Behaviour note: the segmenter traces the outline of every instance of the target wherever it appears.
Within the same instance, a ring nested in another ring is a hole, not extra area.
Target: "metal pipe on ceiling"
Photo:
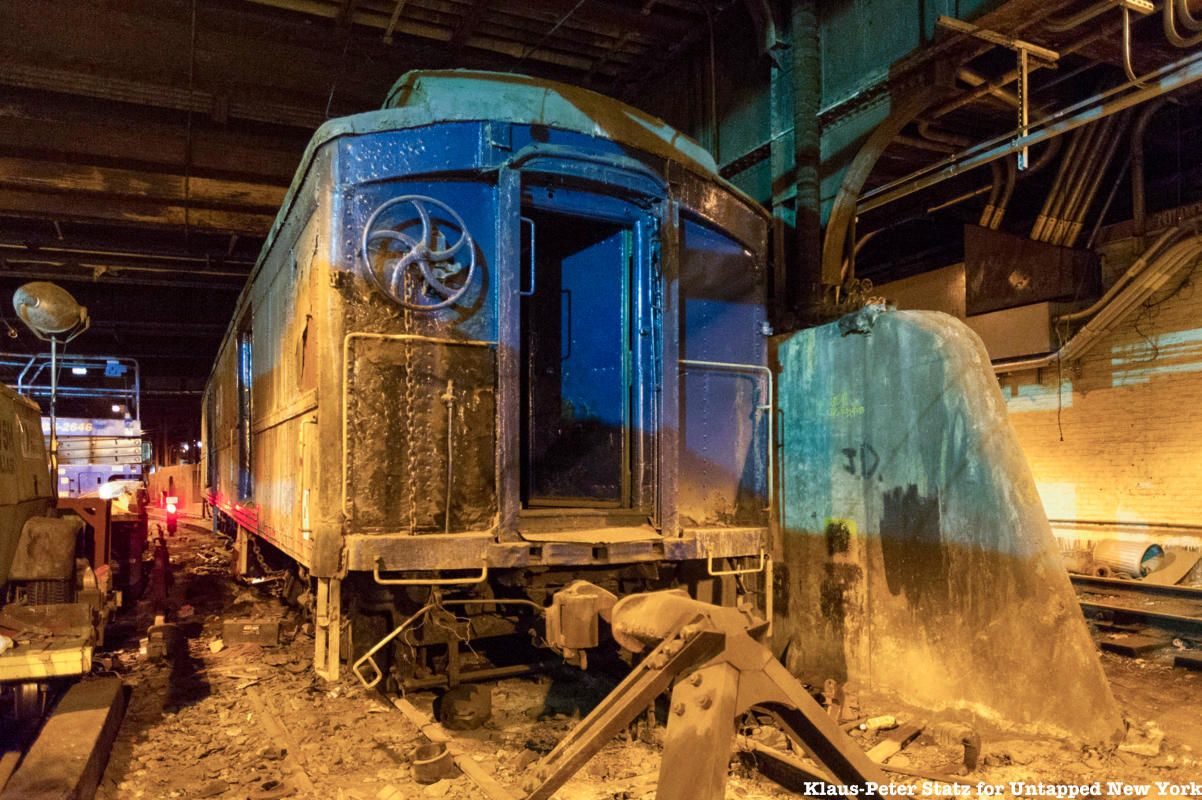
[[[1195,18],[1192,14],[1189,8],[1188,0],[1180,0],[1180,4],[1175,11],[1180,15],[1181,23],[1188,29],[1194,31],[1202,31],[1202,19]],[[1166,0],[1166,3],[1174,1],[1172,0]]]
[[[1042,240],[1043,232],[1049,221],[1053,205],[1057,200],[1064,184],[1065,176],[1069,169],[1076,159],[1076,154],[1080,147],[1084,131],[1076,131],[1069,138],[1069,147],[1061,161],[1056,175],[1030,233],[1030,238],[1034,240]]]
[[[1083,128],[1080,133],[1081,141],[1074,159],[1068,166],[1061,185],[1054,187],[1054,198],[1040,235],[1034,238],[1041,241],[1050,241],[1061,221],[1062,214],[1079,186],[1083,175],[1097,154],[1094,144],[1101,127],[1101,123],[1094,123]]]
[[[1022,135],[1020,130],[1013,130],[864,193],[857,206],[857,212],[863,213],[1038,143],[1049,140],[1137,105],[1202,80],[1202,53],[1196,53],[1145,75],[1141,79],[1146,85],[1140,88],[1129,82],[1088,98],[1029,126],[1027,135]]]
[[[1163,30],[1170,43],[1179,48],[1188,48],[1202,42],[1202,33],[1188,38],[1183,37],[1177,29],[1175,14],[1178,10],[1178,0],[1163,0],[1162,13]],[[1187,28],[1194,24],[1199,24],[1202,30],[1202,25],[1189,14],[1187,7],[1182,15],[1184,22],[1188,16]]]
[[[991,169],[991,191],[979,218],[978,225],[982,227],[988,227],[994,215],[1002,190],[1002,184],[1005,179],[1005,175],[1000,161],[994,161],[989,165]]]
[[[1180,228],[1175,226],[1164,231],[1157,240],[1140,255],[1104,294],[1101,298],[1087,308],[1057,316],[1055,322],[1064,323],[1078,321],[1091,317],[1111,302],[1114,297],[1132,280],[1141,273],[1151,260],[1166,244],[1180,233]]]
[[[1007,174],[1008,182],[1003,192],[1002,200],[989,227],[997,230],[1002,222],[1017,181],[1016,159],[1007,159]],[[1025,178],[1037,173],[1048,166],[1059,152],[1062,140],[1058,138],[1049,141],[1040,156],[1022,173]],[[990,191],[992,185],[984,185],[927,208],[927,213],[933,213],[977,197]],[[895,137],[894,141],[904,143],[911,142],[921,142],[921,140],[912,140],[907,137]],[[923,142],[927,149],[935,149],[936,144]]]
[[[1161,98],[1150,103],[1141,110],[1132,129],[1130,144],[1133,223],[1134,232],[1137,237],[1143,237],[1145,233],[1146,221],[1145,151],[1145,141],[1147,130],[1153,116],[1164,107],[1168,98]]]
[[[1104,177],[1109,170],[1121,139],[1120,134],[1126,129],[1131,113],[1129,109],[1117,117],[1117,122],[1106,146],[1106,152],[1093,176],[1076,213],[1070,218],[1063,241],[1064,246],[1073,247],[1084,227],[1085,220],[1093,204]]]
[[[1097,129],[1097,134],[1083,158],[1081,167],[1073,182],[1066,189],[1063,204],[1046,239],[1052,244],[1061,245],[1065,239],[1071,222],[1076,216],[1084,199],[1089,183],[1096,174],[1106,168],[1105,160],[1108,156],[1108,143],[1115,144],[1115,122],[1123,116],[1117,115],[1101,121],[1090,127]]]
[[[1006,212],[1017,182],[1017,157],[1010,157],[1005,160],[1006,170],[1006,181],[1002,196],[991,218],[984,223],[986,227],[995,230],[999,228]],[[1034,169],[1030,167],[1025,171],[1028,175]]]
[[[1085,249],[1091,249],[1112,205],[1123,177],[1127,172],[1130,162],[1129,152],[1117,172],[1106,199],[1096,217],[1089,236],[1084,245]]]

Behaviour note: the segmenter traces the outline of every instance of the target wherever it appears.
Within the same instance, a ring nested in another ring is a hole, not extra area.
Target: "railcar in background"
[[[514,634],[533,636],[572,658],[596,641],[595,616],[572,610],[598,601],[562,593],[583,578],[616,594],[680,585],[703,599],[731,603],[762,586],[772,477],[771,375],[766,367],[768,218],[760,207],[719,177],[711,155],[678,131],[622,103],[570,86],[500,73],[427,71],[407,73],[394,86],[383,109],[325,123],[312,140],[219,350],[203,399],[204,473],[216,525],[237,536],[240,569],[291,569],[291,586],[315,609],[316,667],[326,678],[338,676],[340,654],[350,655],[362,677],[376,668],[398,682],[419,685],[499,675],[521,667],[486,654],[489,639]]]

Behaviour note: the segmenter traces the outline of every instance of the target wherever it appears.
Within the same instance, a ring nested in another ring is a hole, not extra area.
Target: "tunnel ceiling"
[[[0,5],[6,47],[0,54],[0,290],[6,298],[25,279],[57,279],[91,307],[96,327],[73,345],[77,352],[131,356],[143,361],[148,411],[195,420],[199,390],[243,284],[312,131],[330,117],[376,108],[398,76],[409,69],[459,67],[515,71],[576,83],[639,104],[713,143],[705,131],[708,34],[715,29],[722,172],[766,200],[779,186],[753,188],[776,138],[769,130],[767,60],[746,32],[761,3],[689,0],[268,0],[27,0]],[[947,156],[949,151],[1010,131],[1015,125],[1012,51],[936,27],[940,7],[901,0],[834,0],[817,4],[823,40],[823,148],[852,158],[859,134],[840,131],[873,96],[873,81],[891,88],[935,63],[949,76],[951,108],[930,107],[887,146],[865,184],[868,190]],[[1121,24],[1116,7],[1063,30],[1062,23],[1095,6],[1094,0],[965,2],[955,6],[989,29],[1061,52],[1058,65],[1030,76],[1034,108],[1055,111],[1123,81]],[[857,273],[880,283],[961,259],[964,226],[978,221],[992,175],[986,166],[859,216]],[[1146,141],[1149,211],[1202,201],[1202,172],[1192,164],[1202,121],[1194,95],[1177,93],[1157,116]],[[1058,170],[1055,165],[1019,179],[1001,229],[1026,236]],[[1179,60],[1190,52],[1167,44],[1156,13],[1133,23],[1133,62],[1140,74]],[[1116,189],[1102,229],[1132,216],[1123,140],[1087,222],[1092,227],[1112,186]],[[15,323],[3,351],[34,352],[39,344]],[[840,162],[824,162],[825,180],[837,180]],[[788,65],[787,47],[774,52],[778,64]]]
[[[408,69],[461,67],[514,71],[573,82],[616,96],[636,94],[640,83],[660,74],[707,32],[705,10],[690,0],[535,0],[519,4],[480,0],[88,0],[24,0],[0,5],[5,46],[0,54],[0,291],[9,327],[3,352],[34,352],[40,344],[13,319],[8,297],[26,279],[53,279],[63,284],[93,311],[94,328],[71,345],[75,352],[132,356],[142,361],[148,415],[197,417],[199,391],[236,301],[311,133],[324,119],[379,107],[390,85]]]
[[[901,178],[975,144],[1008,134],[1016,128],[1015,55],[1012,50],[947,30],[935,30],[926,48],[894,64],[888,81],[903,84],[905,68],[917,74],[937,61],[950,85],[948,93],[906,125],[882,153],[865,185],[865,191]],[[1122,23],[1119,8],[1090,0],[1050,3],[1010,0],[977,20],[991,31],[1056,51],[1061,56],[1053,68],[1036,67],[1030,74],[1029,92],[1033,122],[1128,81],[1123,65]],[[877,284],[957,262],[963,258],[964,225],[978,225],[993,181],[988,165],[859,215],[856,224],[856,274]],[[1202,200],[1202,177],[1194,156],[1202,129],[1202,105],[1193,86],[1174,92],[1151,120],[1145,141],[1148,212],[1178,207]],[[1095,242],[1130,229],[1133,202],[1128,167],[1132,127],[1142,107],[1138,105],[1114,134],[1118,146],[1086,215],[1084,232],[1075,246],[1082,247],[1098,226]],[[1014,193],[1000,228],[1023,237],[1028,236],[1056,177],[1070,138],[1061,136],[1061,151],[1039,169],[1018,173]],[[1195,50],[1174,47],[1166,40],[1160,13],[1132,16],[1131,57],[1134,73],[1142,76],[1196,54]],[[825,109],[824,134],[838,125],[839,104]],[[1031,149],[1031,164],[1037,164],[1046,144]]]

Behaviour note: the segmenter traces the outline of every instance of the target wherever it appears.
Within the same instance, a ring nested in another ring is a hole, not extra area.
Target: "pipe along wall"
[[[818,685],[828,677],[847,682],[871,703],[916,708],[929,717],[960,717],[983,728],[1061,737],[1080,742],[1114,742],[1121,736],[1122,722],[1058,552],[1029,469],[1012,431],[988,355],[976,334],[955,318],[937,312],[897,311],[871,306],[836,322],[778,339],[781,479],[780,520],[773,537],[777,567],[774,646],[792,672]]]

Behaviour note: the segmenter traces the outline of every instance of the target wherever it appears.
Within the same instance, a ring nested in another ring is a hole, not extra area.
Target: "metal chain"
[[[273,570],[268,566],[261,552],[258,541],[258,537],[253,534],[248,532],[247,537],[251,547],[251,551],[260,569],[266,578],[277,578],[287,573],[287,569]]]
[[[405,480],[406,499],[409,515],[409,529],[411,534],[416,532],[417,524],[417,455],[416,450],[418,443],[416,417],[417,384],[414,373],[413,346],[407,342],[403,344],[404,358],[404,398],[403,411],[405,419],[407,466]],[[413,314],[408,308],[403,311],[403,326],[406,333],[416,333],[413,329]]]

